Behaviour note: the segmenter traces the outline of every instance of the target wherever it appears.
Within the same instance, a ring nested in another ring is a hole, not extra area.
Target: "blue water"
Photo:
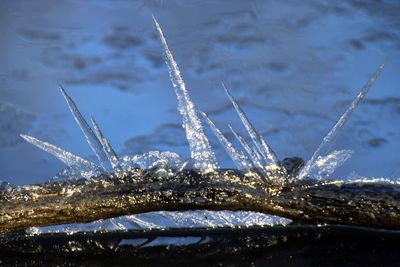
[[[396,1],[355,1],[351,3],[324,1],[184,1],[89,1],[65,0],[56,2],[48,0],[37,2],[0,1],[0,125],[0,178],[15,184],[44,182],[64,167],[59,161],[19,139],[20,132],[43,139],[84,157],[94,158],[58,89],[58,82],[63,84],[87,118],[94,116],[119,154],[133,154],[155,149],[175,151],[188,159],[189,151],[181,125],[174,92],[169,80],[167,68],[162,60],[162,49],[154,32],[151,15],[155,15],[162,26],[168,42],[182,71],[193,100],[224,132],[229,133],[228,122],[244,134],[244,129],[219,84],[224,81],[260,132],[264,135],[280,158],[295,156],[310,157],[322,138],[358,91],[381,63],[387,59],[389,63],[365,101],[355,113],[340,136],[334,149],[355,149],[354,157],[337,171],[334,176],[344,178],[354,172],[364,176],[400,178],[399,158],[397,154],[400,148],[400,93],[398,89],[400,64],[400,3]],[[232,162],[209,130],[208,132],[222,166],[233,167]]]

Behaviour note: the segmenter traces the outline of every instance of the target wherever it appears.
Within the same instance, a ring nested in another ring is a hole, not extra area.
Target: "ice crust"
[[[319,179],[323,179],[329,177],[335,170],[346,162],[351,157],[354,152],[355,151],[349,150],[340,150],[338,151],[336,150],[326,156],[319,156],[317,160],[315,162],[313,166],[313,169],[310,170],[310,174],[312,174],[312,177]]]
[[[38,234],[47,233],[66,232],[71,234],[79,232],[95,231],[116,231],[139,230],[165,229],[188,228],[207,228],[230,227],[243,227],[260,226],[264,227],[269,226],[280,225],[284,226],[292,222],[290,219],[260,213],[240,211],[216,211],[201,210],[197,211],[177,212],[162,211],[145,213],[134,215],[124,216],[87,223],[70,224],[42,227],[31,227],[25,231],[30,234]]]

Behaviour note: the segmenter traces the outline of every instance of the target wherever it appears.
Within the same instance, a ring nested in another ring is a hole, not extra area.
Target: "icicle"
[[[109,164],[102,145],[91,128],[90,128],[88,124],[78,109],[76,105],[69,95],[67,94],[61,84],[59,87],[76,121],[80,127],[85,136],[88,143],[93,151],[97,157],[102,167],[107,171]]]
[[[212,130],[223,146],[226,151],[233,161],[238,168],[238,169],[245,170],[250,169],[253,167],[247,156],[245,155],[240,151],[236,149],[235,148],[232,144],[222,133],[208,117],[204,112],[200,112]]]
[[[370,79],[361,90],[355,98],[347,109],[328,133],[323,139],[323,140],[308,162],[306,164],[300,172],[299,176],[300,180],[308,175],[315,164],[319,156],[326,154],[331,147],[338,133],[349,119],[351,115],[358,105],[368,92],[372,86],[383,70],[385,63],[382,63],[372,77]]]
[[[254,127],[248,119],[244,112],[240,107],[228,90],[223,83],[222,85],[226,93],[233,105],[239,116],[241,120],[248,132],[253,142],[263,157],[266,162],[266,163],[270,163],[277,164],[278,162],[277,158],[274,152],[273,151],[261,136],[256,131]]]
[[[94,172],[99,172],[99,167],[93,163],[80,157],[73,154],[58,147],[25,134],[19,134],[23,139],[41,149],[51,154],[56,157],[65,164],[70,167],[74,166],[80,168],[87,170],[91,170]]]
[[[95,132],[103,147],[103,149],[106,154],[113,169],[120,169],[119,161],[118,157],[107,139],[103,134],[98,125],[94,119],[95,118],[91,118],[91,121]]]
[[[218,166],[215,155],[204,132],[200,119],[198,118],[194,104],[191,100],[185,84],[181,76],[179,68],[171,52],[168,47],[166,40],[158,23],[154,17],[153,18],[155,27],[158,33],[159,38],[163,46],[167,65],[169,69],[169,73],[177,96],[178,104],[178,109],[183,119],[183,127],[185,130],[187,139],[189,143],[192,158],[195,162],[194,167],[203,170],[212,171],[218,168]]]
[[[260,161],[260,157],[261,157],[257,151],[252,149],[246,141],[229,125],[229,127],[232,132],[237,140],[238,140],[250,157],[251,160],[256,168],[264,178],[269,179],[268,174],[264,168],[264,167]]]

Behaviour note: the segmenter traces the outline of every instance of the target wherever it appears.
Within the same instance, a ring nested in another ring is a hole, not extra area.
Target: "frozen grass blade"
[[[253,142],[263,157],[266,162],[266,163],[270,163],[277,164],[278,162],[277,157],[273,151],[261,136],[257,132],[245,114],[236,101],[225,86],[223,83],[222,85],[228,97],[232,103],[240,118],[245,127],[249,134]]]
[[[360,102],[365,96],[368,92],[376,80],[382,72],[385,66],[385,62],[379,66],[379,67],[374,74],[363,87],[347,109],[328,133],[323,139],[319,146],[310,159],[303,168],[299,174],[299,178],[301,179],[309,175],[312,169],[319,157],[327,153],[333,144],[337,135],[342,128],[349,119],[352,114],[357,107]]]
[[[183,123],[182,125],[185,130],[187,139],[189,143],[191,153],[191,157],[194,161],[194,167],[201,170],[212,171],[216,170],[218,166],[215,155],[204,132],[201,122],[197,114],[194,104],[191,100],[187,89],[182,77],[178,66],[168,46],[165,38],[159,24],[153,16],[153,18],[155,27],[157,31],[160,40],[164,49],[164,53],[170,76],[178,101],[178,109],[182,117]]]
[[[88,143],[93,151],[97,157],[102,167],[106,170],[108,169],[109,163],[104,151],[103,152],[103,147],[93,131],[88,124],[78,109],[76,105],[70,96],[66,92],[61,84],[59,87],[74,117],[74,118],[80,127],[85,136]]]
[[[222,133],[208,117],[204,112],[200,112],[212,130],[223,146],[226,151],[233,161],[237,167],[238,169],[245,170],[251,169],[253,167],[250,161],[246,155],[245,155],[240,151],[236,149],[233,145]]]
[[[93,163],[71,153],[60,148],[56,146],[40,140],[28,135],[20,134],[21,137],[26,141],[47,152],[51,154],[57,158],[65,164],[70,167],[75,166],[86,170],[90,170],[96,172],[99,170],[99,167]]]
[[[108,140],[103,134],[98,125],[94,119],[95,118],[91,118],[91,121],[95,132],[103,147],[103,149],[106,154],[113,169],[120,169],[119,160],[114,150],[110,144]]]

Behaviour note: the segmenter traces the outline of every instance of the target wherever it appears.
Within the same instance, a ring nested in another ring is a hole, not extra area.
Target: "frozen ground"
[[[241,125],[220,84],[223,80],[260,132],[268,139],[280,158],[295,156],[310,157],[323,137],[362,86],[386,58],[389,62],[384,72],[342,132],[334,149],[354,149],[354,155],[335,175],[342,178],[354,173],[374,177],[400,177],[399,157],[400,141],[400,93],[398,87],[400,79],[400,4],[396,1],[352,1],[352,4],[327,1],[240,1],[66,1],[28,1],[24,2],[4,1],[0,3],[0,140],[0,178],[15,184],[43,182],[65,167],[55,159],[19,138],[19,133],[23,132],[55,144],[79,155],[93,157],[58,88],[61,81],[87,118],[94,116],[119,154],[133,154],[155,149],[176,151],[185,158],[189,158],[189,149],[176,107],[177,103],[162,56],[162,49],[155,35],[151,15],[157,17],[180,66],[194,101],[230,137],[228,123],[241,130]],[[217,158],[222,166],[234,167],[223,149],[210,132],[211,143],[217,151]]]

